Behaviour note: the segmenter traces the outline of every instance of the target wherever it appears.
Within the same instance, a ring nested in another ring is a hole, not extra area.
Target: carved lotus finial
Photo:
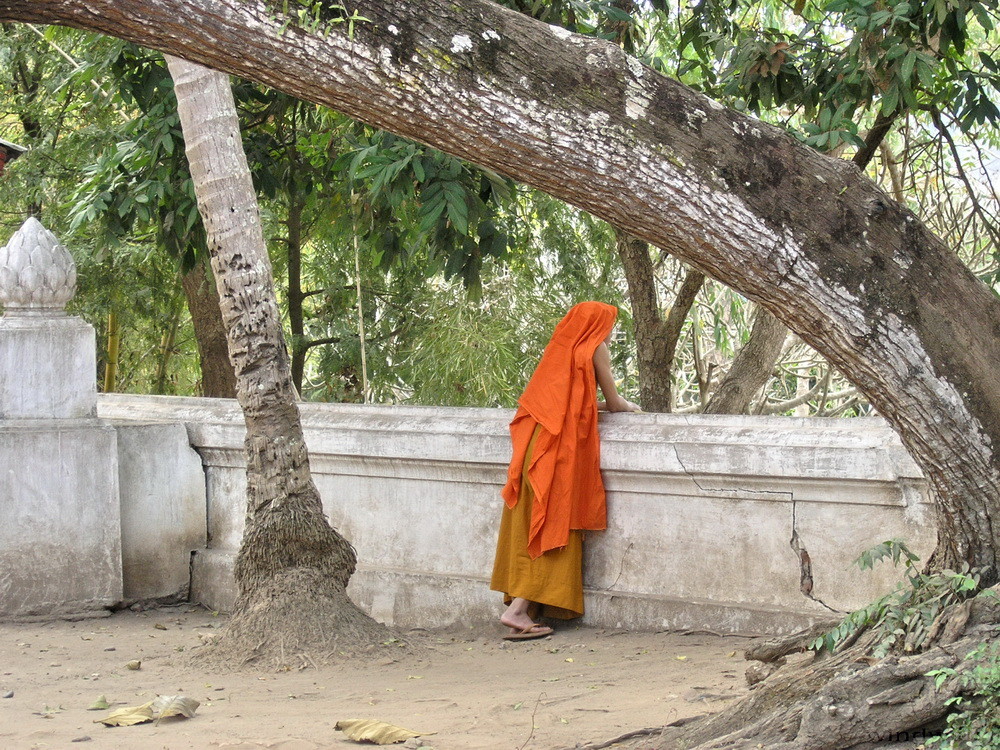
[[[0,303],[5,307],[5,316],[30,315],[62,315],[66,304],[75,294],[76,274],[75,263],[69,253],[47,229],[35,218],[31,216],[11,238],[6,247],[0,247]]]

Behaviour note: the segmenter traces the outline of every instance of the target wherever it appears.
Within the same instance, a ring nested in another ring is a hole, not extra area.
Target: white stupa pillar
[[[65,306],[75,293],[76,269],[70,254],[35,218],[29,218],[0,251],[0,302],[5,310],[0,322],[0,519],[0,618],[89,614],[121,599],[122,583],[117,448],[115,430],[96,419],[96,358],[94,329],[82,320],[65,314]]]
[[[0,302],[6,311],[0,321],[0,418],[25,419],[88,418],[96,414],[96,362],[94,329],[81,319],[67,315],[64,308],[75,292],[76,274],[75,265],[69,253],[37,219],[30,217],[4,248],[0,248]]]

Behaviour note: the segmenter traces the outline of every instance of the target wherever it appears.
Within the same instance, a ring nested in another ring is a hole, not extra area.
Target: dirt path
[[[435,732],[407,745],[446,749],[545,750],[610,739],[634,729],[661,725],[685,716],[719,710],[728,699],[745,693],[742,651],[748,641],[738,637],[613,632],[588,628],[565,628],[549,639],[511,644],[499,639],[500,632],[413,632],[406,636],[424,646],[419,656],[400,652],[396,658],[382,654],[372,664],[359,661],[274,673],[210,673],[193,669],[186,660],[225,620],[196,607],[176,607],[82,621],[0,625],[0,697],[0,720],[0,749],[65,748],[201,748],[306,750],[359,747],[333,728],[340,719],[373,718],[418,731]],[[113,709],[150,701],[157,695],[186,695],[202,702],[195,717],[112,729],[93,722],[110,712],[86,710],[103,694]],[[130,660],[142,660],[138,672],[125,667]]]

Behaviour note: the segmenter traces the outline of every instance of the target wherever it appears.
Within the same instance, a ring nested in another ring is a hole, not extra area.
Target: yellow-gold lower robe
[[[534,495],[527,473],[536,440],[541,429],[539,424],[532,437],[525,457],[517,504],[512,508],[504,504],[490,589],[503,592],[505,604],[518,597],[544,605],[537,616],[567,619],[581,616],[584,612],[582,573],[582,546],[583,532],[574,530],[570,532],[566,546],[551,550],[534,559],[527,553]]]

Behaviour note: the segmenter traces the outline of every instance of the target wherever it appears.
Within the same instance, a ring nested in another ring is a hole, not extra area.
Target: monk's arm
[[[617,391],[611,366],[610,353],[606,343],[601,343],[596,350],[593,359],[597,381],[605,398],[607,410],[614,412],[630,412],[639,411],[640,407],[622,397]],[[599,401],[599,409],[603,406]]]

